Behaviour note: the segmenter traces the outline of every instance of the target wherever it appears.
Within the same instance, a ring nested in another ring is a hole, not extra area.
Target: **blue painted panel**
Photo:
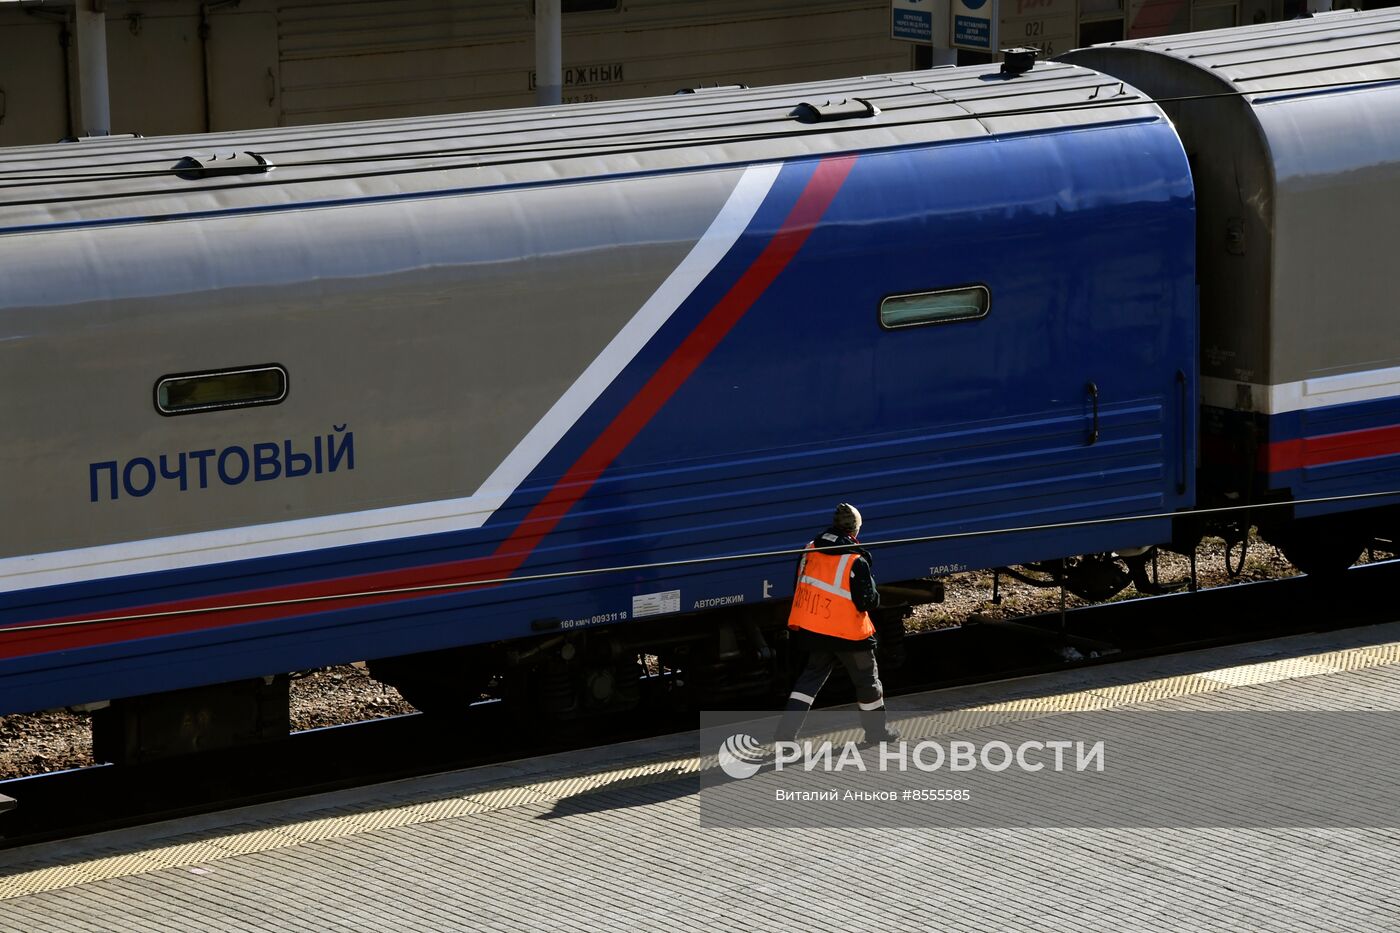
[[[526,574],[799,547],[821,528],[837,500],[861,505],[872,541],[1167,511],[1193,502],[1193,480],[1178,464],[1195,462],[1194,208],[1185,155],[1167,123],[1140,123],[978,143],[864,154],[799,255],[519,570]],[[528,634],[533,618],[581,619],[630,609],[634,594],[680,588],[684,610],[707,598],[741,595],[747,603],[790,596],[791,558],[497,587],[0,662],[0,713]],[[481,530],[6,595],[0,603],[2,622],[81,613],[468,558],[489,553],[545,494],[759,255],[796,200],[816,163],[789,164],[746,236],[488,525]],[[1169,523],[1158,521],[877,548],[878,579],[921,577],[940,564],[975,567],[1042,559],[1164,540]],[[993,305],[985,320],[887,331],[878,325],[882,297],[974,282],[988,285]],[[1098,386],[1100,439],[1090,446],[1090,380]],[[1184,398],[1175,378],[1179,369],[1188,375]]]

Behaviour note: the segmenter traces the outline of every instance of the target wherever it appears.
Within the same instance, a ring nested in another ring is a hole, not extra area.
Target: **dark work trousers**
[[[794,741],[817,695],[838,661],[844,666],[855,688],[862,726],[868,740],[873,741],[886,734],[886,714],[881,683],[879,679],[874,649],[863,645],[847,649],[834,647],[825,641],[819,643],[809,639],[810,649],[807,664],[794,685],[775,735],[776,741]]]

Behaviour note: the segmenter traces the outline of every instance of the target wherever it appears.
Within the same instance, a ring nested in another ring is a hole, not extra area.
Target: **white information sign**
[[[950,35],[952,47],[993,53],[998,50],[999,0],[952,0],[950,10]]]
[[[680,612],[680,590],[675,590],[639,595],[632,597],[632,618],[640,618],[656,615]]]

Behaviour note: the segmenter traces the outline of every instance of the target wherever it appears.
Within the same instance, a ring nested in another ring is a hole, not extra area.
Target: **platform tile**
[[[614,777],[554,778],[536,784],[269,826],[255,826],[218,839],[175,841],[147,852],[107,857],[135,861],[40,868],[52,882],[0,902],[0,931],[87,933],[116,930],[396,930],[538,930],[554,932],[666,928],[684,930],[1005,930],[1394,930],[1400,913],[1400,842],[1394,832],[1378,830],[717,830],[698,827],[694,778],[679,762],[616,769]],[[1365,665],[1314,661],[1332,671],[1277,681],[1269,677],[1199,678],[1221,689],[1139,690],[1134,705],[1142,709],[1393,708],[1400,704],[1400,668],[1381,650]],[[60,883],[117,866],[139,872],[66,886]]]

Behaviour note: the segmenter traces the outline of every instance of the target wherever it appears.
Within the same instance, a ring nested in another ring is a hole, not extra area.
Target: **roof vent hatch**
[[[712,85],[704,85],[679,89],[674,92],[673,96],[696,94],[703,94],[721,91],[740,90],[746,90],[750,88],[747,84],[737,83],[738,84]]]
[[[226,151],[186,156],[173,165],[173,170],[178,177],[187,180],[198,180],[211,177],[232,175],[261,174],[269,172],[273,166],[266,158],[255,153]]]
[[[878,115],[881,110],[868,100],[857,98],[849,98],[838,100],[829,100],[820,104],[805,102],[799,104],[790,115],[804,123],[817,123],[859,118],[869,118]]]

